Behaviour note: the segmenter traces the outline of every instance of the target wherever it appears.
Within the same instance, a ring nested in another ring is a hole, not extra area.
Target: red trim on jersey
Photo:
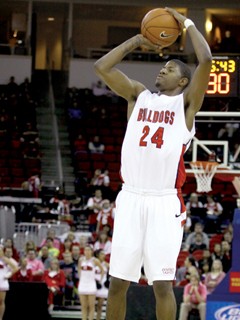
[[[186,219],[184,220],[182,220],[181,224],[182,228],[186,223]]]
[[[183,145],[179,163],[178,167],[177,176],[176,180],[175,187],[177,190],[177,195],[180,201],[181,205],[181,213],[185,212],[186,210],[185,203],[184,205],[184,200],[182,194],[181,189],[186,179],[186,174],[185,169],[184,160],[183,156],[186,150],[186,145]]]
[[[94,270],[93,269],[93,267],[91,266],[86,265],[88,266],[81,266],[81,270],[90,271]]]

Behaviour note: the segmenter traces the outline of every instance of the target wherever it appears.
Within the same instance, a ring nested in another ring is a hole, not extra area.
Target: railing
[[[19,223],[15,224],[15,232],[13,237],[15,246],[18,251],[18,252],[22,253],[25,247],[25,243],[28,241],[34,241],[34,243],[39,247],[43,239],[45,239],[49,230],[54,230],[57,237],[61,235],[70,231],[70,226],[66,223],[62,223],[58,222],[57,224],[37,223],[27,223],[23,222],[25,223]]]
[[[14,45],[0,43],[0,54],[7,55],[26,55],[28,54],[28,50],[26,46],[20,45]]]

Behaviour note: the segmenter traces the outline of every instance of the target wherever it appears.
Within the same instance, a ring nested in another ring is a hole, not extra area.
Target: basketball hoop
[[[190,164],[197,182],[197,192],[205,192],[207,193],[213,189],[211,187],[212,179],[216,171],[219,164],[218,162],[204,161],[192,161],[194,162],[190,162]]]

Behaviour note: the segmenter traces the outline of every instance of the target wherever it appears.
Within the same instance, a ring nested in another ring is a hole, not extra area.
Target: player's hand
[[[138,37],[140,43],[140,47],[142,47],[144,49],[148,50],[152,50],[158,53],[160,53],[163,47],[158,45],[156,45],[149,40],[141,34],[139,34]]]
[[[183,27],[184,22],[187,18],[183,15],[178,12],[174,9],[166,7],[165,6],[165,10],[174,16],[174,17]]]

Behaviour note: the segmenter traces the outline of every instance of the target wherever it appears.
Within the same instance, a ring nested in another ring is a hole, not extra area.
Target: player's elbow
[[[99,75],[104,74],[105,70],[103,63],[102,64],[101,60],[102,59],[98,60],[94,63],[94,70],[97,75]]]

